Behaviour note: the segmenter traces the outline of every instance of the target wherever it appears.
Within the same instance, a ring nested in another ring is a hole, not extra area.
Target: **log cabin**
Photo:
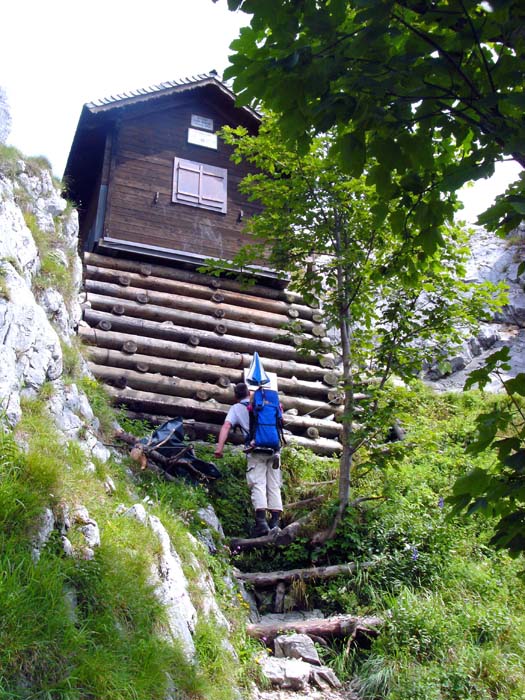
[[[213,73],[174,81],[88,103],[82,110],[65,170],[66,194],[79,209],[80,243],[84,267],[85,304],[79,334],[89,345],[90,368],[106,385],[116,404],[125,407],[131,416],[148,419],[154,425],[174,415],[182,416],[191,440],[217,434],[233,396],[232,384],[242,380],[255,349],[262,357],[266,371],[277,373],[287,429],[292,442],[310,447],[322,455],[340,452],[338,415],[341,410],[338,381],[319,310],[304,304],[276,271],[262,264],[251,267],[252,284],[248,287],[229,277],[204,274],[198,270],[212,258],[231,260],[243,245],[252,242],[243,225],[259,209],[239,192],[239,183],[251,169],[246,165],[231,162],[231,149],[216,134],[223,125],[242,126],[255,135],[261,118],[251,107],[237,106],[234,93]],[[315,338],[325,345],[321,355],[300,351],[300,340]]]

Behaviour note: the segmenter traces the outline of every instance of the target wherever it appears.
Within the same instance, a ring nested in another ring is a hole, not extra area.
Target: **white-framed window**
[[[227,169],[221,168],[180,158],[174,158],[174,165],[172,202],[213,210],[223,213],[227,212]]]

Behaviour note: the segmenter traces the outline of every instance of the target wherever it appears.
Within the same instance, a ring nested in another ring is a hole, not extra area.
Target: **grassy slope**
[[[239,556],[236,563],[244,570],[266,570],[351,561],[376,561],[374,568],[326,583],[304,586],[296,592],[303,603],[324,608],[324,612],[379,613],[387,621],[381,635],[366,649],[347,647],[324,652],[327,660],[343,678],[357,676],[364,699],[415,700],[503,699],[522,700],[525,696],[525,618],[524,585],[518,574],[524,564],[488,547],[491,522],[475,516],[467,520],[448,519],[446,498],[456,477],[479,462],[490,463],[491,454],[475,458],[465,451],[474,434],[474,419],[484,400],[476,393],[440,396],[420,386],[410,390],[395,390],[398,415],[407,432],[406,441],[393,444],[381,463],[369,463],[364,455],[355,473],[353,497],[372,496],[377,500],[365,501],[349,512],[335,540],[314,551],[302,539],[270,559],[266,554],[252,553]],[[285,461],[287,502],[333,487],[308,486],[308,482],[320,481],[334,475],[337,466],[289,449]],[[246,494],[241,492],[238,504],[230,492],[227,499],[217,497],[216,506],[235,527],[241,525],[245,515],[242,504]],[[333,510],[333,501],[320,512],[317,526],[328,521]]]
[[[17,439],[27,443],[27,452],[21,451],[11,433],[0,434],[0,675],[0,698],[143,699],[165,698],[170,676],[176,686],[191,697],[227,700],[233,696],[232,685],[250,671],[250,647],[244,636],[241,611],[234,595],[221,585],[221,601],[233,625],[233,638],[241,657],[240,665],[223,649],[224,631],[210,619],[201,618],[195,636],[198,664],[188,664],[178,646],[168,642],[162,632],[167,629],[164,612],[153,594],[148,575],[158,543],[137,521],[117,515],[116,509],[120,502],[128,506],[137,501],[137,490],[145,489],[152,495],[148,510],[162,518],[181,557],[196,607],[200,603],[192,557],[196,556],[207,566],[205,551],[188,537],[188,524],[195,531],[203,525],[196,518],[196,508],[205,501],[200,491],[179,484],[169,490],[166,485],[146,476],[142,485],[131,482],[125,464],[98,465],[95,475],[85,471],[86,458],[76,443],[62,444],[48,417],[42,400],[25,403],[23,420],[17,427]],[[102,543],[93,561],[63,556],[59,535],[53,535],[36,564],[31,555],[35,524],[44,507],[56,507],[61,503],[85,505],[101,529]],[[109,497],[102,484],[109,475],[117,486],[117,492]],[[225,563],[216,558],[211,566],[220,583]]]

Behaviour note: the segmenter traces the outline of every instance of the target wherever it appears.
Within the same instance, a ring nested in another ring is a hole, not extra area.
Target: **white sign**
[[[191,128],[188,128],[188,143],[201,146],[203,147],[217,150],[217,135],[212,133],[206,132]]]
[[[214,131],[213,124],[213,119],[204,117],[199,115],[191,114],[191,126],[210,131]]]

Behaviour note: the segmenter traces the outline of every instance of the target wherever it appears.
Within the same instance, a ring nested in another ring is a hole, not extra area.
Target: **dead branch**
[[[295,502],[286,505],[285,508],[286,511],[292,510],[320,503],[327,498],[327,494],[320,494],[320,495]]]
[[[233,538],[230,542],[230,549],[239,551],[244,549],[245,551],[270,545],[281,546],[286,546],[298,537],[304,530],[306,526],[313,516],[311,512],[280,530],[277,529],[273,530],[267,535],[257,538]]]
[[[380,617],[366,616],[361,617],[348,615],[342,615],[329,618],[324,618],[290,622],[280,622],[272,624],[248,624],[246,630],[249,636],[258,639],[264,639],[266,644],[271,643],[278,635],[290,632],[295,632],[314,636],[322,639],[352,637],[362,634],[369,636],[377,636],[379,632],[378,628],[384,623]]]
[[[369,561],[358,564],[354,562],[343,564],[318,567],[285,570],[272,572],[236,573],[235,575],[237,579],[250,584],[257,588],[263,588],[275,586],[282,582],[289,584],[297,580],[307,581],[310,580],[324,580],[344,574],[352,574],[358,569],[364,569],[369,568],[375,564]]]

